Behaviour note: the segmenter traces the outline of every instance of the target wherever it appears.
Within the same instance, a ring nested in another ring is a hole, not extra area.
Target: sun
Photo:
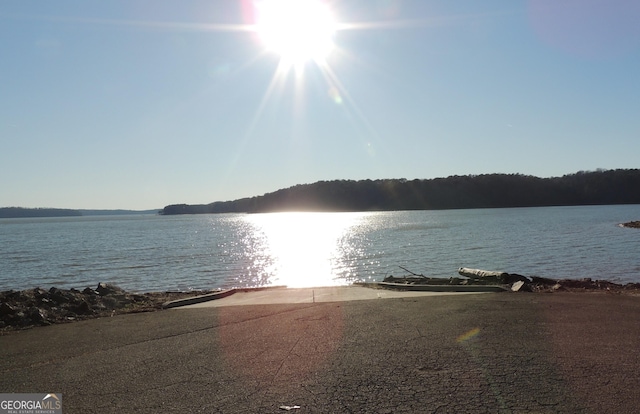
[[[279,55],[282,62],[288,65],[300,65],[310,61],[323,62],[334,48],[333,40],[336,29],[336,23],[327,5],[319,0],[262,0],[256,4],[256,31],[268,50]]]

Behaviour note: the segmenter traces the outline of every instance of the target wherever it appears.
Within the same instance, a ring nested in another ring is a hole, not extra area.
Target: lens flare
[[[475,328],[459,336],[456,340],[457,343],[464,343],[470,340],[479,335],[480,331],[480,328]]]
[[[335,86],[331,86],[328,91],[328,94],[331,99],[337,104],[342,104],[343,102],[341,95],[339,91]]]

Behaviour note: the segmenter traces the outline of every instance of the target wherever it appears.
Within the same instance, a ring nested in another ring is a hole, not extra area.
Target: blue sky
[[[520,173],[546,177],[599,168],[638,168],[640,149],[640,4],[636,1],[573,0],[487,1],[371,0],[327,1],[339,28],[333,38],[335,47],[324,63],[306,62],[303,68],[277,71],[280,59],[252,30],[252,1],[77,0],[35,1],[1,1],[0,7],[0,206],[149,209],[176,203],[208,203],[262,194],[298,184],[337,179],[428,178],[487,173]]]

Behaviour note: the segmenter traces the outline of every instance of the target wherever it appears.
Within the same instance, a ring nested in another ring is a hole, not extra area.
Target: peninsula
[[[348,180],[321,181],[311,184],[298,185],[259,196],[231,201],[215,202],[204,205],[173,204],[165,207],[159,212],[164,215],[187,214],[235,213],[249,213],[291,211],[375,211],[526,207],[586,205],[640,204],[640,169],[618,169],[586,172],[582,171],[560,177],[544,178],[519,174],[493,174],[454,176],[444,178],[407,180],[401,179],[362,180],[358,181]]]

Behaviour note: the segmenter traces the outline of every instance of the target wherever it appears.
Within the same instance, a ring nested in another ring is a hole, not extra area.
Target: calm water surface
[[[397,276],[406,274],[399,266],[428,276],[451,277],[462,266],[557,278],[577,278],[588,277],[623,282],[640,282],[640,230],[618,227],[619,223],[640,219],[640,205],[600,206],[359,213],[294,213],[173,216],[125,216],[17,219],[0,219],[0,290],[55,286],[81,289],[102,282],[114,283],[132,291],[205,289],[263,285],[321,286],[380,280],[390,273]]]

